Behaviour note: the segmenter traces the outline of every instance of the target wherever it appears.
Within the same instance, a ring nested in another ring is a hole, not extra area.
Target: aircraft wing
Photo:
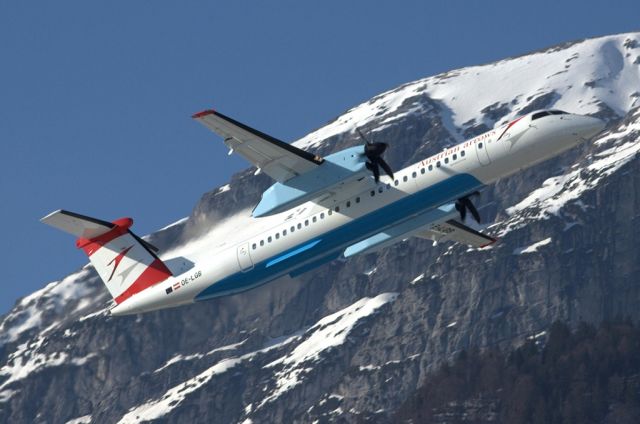
[[[206,110],[196,114],[192,117],[223,138],[226,145],[233,151],[239,154],[262,171],[277,181],[282,183],[292,178],[306,173],[316,168],[324,162],[323,158],[298,148],[254,129],[213,110]]]
[[[484,247],[496,242],[496,239],[473,229],[453,219],[434,225],[430,229],[414,234],[414,236],[436,241],[451,240],[474,247]]]

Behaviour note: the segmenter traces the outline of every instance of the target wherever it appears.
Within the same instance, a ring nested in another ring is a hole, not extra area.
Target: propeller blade
[[[480,215],[478,211],[469,198],[469,196],[466,196],[459,200],[461,200],[463,205],[465,209],[468,209],[471,214],[478,224],[480,224]]]
[[[392,169],[381,157],[377,159],[379,164],[387,175],[392,179],[394,178],[394,175]]]
[[[461,199],[460,199],[455,202],[455,207],[458,212],[459,212],[461,221],[463,221],[464,223],[466,216],[466,208]]]
[[[371,143],[364,135],[359,129],[360,128],[356,128],[356,130],[361,138],[365,141],[367,145],[371,144]]]
[[[380,179],[380,173],[378,164],[375,162],[367,162],[368,167],[373,173],[375,182],[378,183]]]
[[[481,223],[480,215],[478,211],[473,203],[469,197],[472,196],[478,196],[479,192],[477,191],[458,199],[455,203],[455,209],[459,212],[461,221],[465,221],[467,210],[469,211],[477,223]]]
[[[373,173],[375,182],[378,183],[380,178],[380,168],[381,166],[385,173],[393,179],[394,178],[392,169],[381,157],[388,147],[388,144],[380,142],[372,142],[361,132],[359,128],[355,128],[359,135],[366,143],[364,147],[364,156],[369,160],[366,163],[367,168]]]
[[[477,223],[481,223],[480,216],[479,212],[477,210],[471,201],[468,197],[465,197],[465,204],[466,208],[470,211],[474,219],[475,219]]]

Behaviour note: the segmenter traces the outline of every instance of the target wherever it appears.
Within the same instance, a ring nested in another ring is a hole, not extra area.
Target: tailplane
[[[156,255],[157,249],[147,242],[137,236],[129,230],[134,221],[130,218],[122,218],[112,222],[104,221],[63,210],[58,210],[42,218],[41,222],[77,236],[76,246],[84,251],[89,257],[92,264],[102,279],[116,303],[120,303],[133,295],[170,277],[172,273]]]

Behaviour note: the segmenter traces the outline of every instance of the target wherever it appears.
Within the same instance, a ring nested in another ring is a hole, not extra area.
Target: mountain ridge
[[[565,107],[568,111],[596,115],[610,122],[607,131],[591,142],[485,189],[478,204],[484,217],[497,220],[488,230],[501,236],[501,243],[490,249],[476,250],[454,245],[433,246],[425,241],[410,240],[377,253],[329,264],[297,279],[286,279],[237,296],[131,318],[107,317],[109,297],[89,265],[21,300],[0,322],[0,420],[31,421],[137,422],[143,419],[242,422],[278,421],[286,417],[298,422],[367,419],[384,422],[435,366],[468,346],[486,347],[518,344],[528,337],[542,337],[553,320],[597,322],[619,313],[637,319],[638,290],[633,284],[640,252],[633,242],[639,230],[633,225],[640,202],[640,165],[636,157],[640,127],[640,65],[639,32],[583,40],[561,48],[451,71],[402,85],[348,110],[334,121],[294,143],[324,154],[359,143],[353,128],[362,127],[379,140],[393,141],[387,157],[394,168],[434,153],[462,137],[472,136],[532,108]],[[248,213],[270,181],[250,168],[234,175],[229,184],[204,194],[189,217],[148,236],[162,251],[163,258],[197,250],[221,248],[227,234],[243,230],[249,221]],[[459,95],[485,80],[486,88],[497,87],[496,78],[507,88],[486,90],[459,107]],[[305,342],[341,331],[340,343],[307,351]],[[503,72],[525,66],[527,61],[540,65],[535,80],[524,72],[504,83]]]

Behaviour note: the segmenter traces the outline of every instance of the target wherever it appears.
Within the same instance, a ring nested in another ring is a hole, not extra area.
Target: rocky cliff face
[[[90,265],[20,300],[0,323],[0,422],[137,422],[154,420],[172,422],[312,422],[369,420],[384,422],[422,381],[433,366],[468,346],[510,346],[529,338],[542,338],[553,320],[597,322],[619,316],[640,317],[640,252],[638,220],[640,205],[640,33],[631,33],[578,42],[495,63],[456,70],[411,83],[371,99],[297,142],[302,147],[324,154],[359,143],[352,130],[359,125],[392,145],[387,157],[393,167],[400,167],[536,108],[553,107],[602,117],[610,124],[603,134],[562,156],[501,181],[483,191],[477,204],[484,219],[495,223],[486,230],[500,237],[500,242],[483,250],[411,239],[374,254],[334,262],[295,279],[285,279],[242,294],[177,309],[115,319],[106,314],[110,299]],[[229,185],[204,194],[190,217],[149,236],[168,260],[180,253],[196,251],[224,239],[224,234],[249,224],[248,212],[270,181],[251,169],[234,176]]]

